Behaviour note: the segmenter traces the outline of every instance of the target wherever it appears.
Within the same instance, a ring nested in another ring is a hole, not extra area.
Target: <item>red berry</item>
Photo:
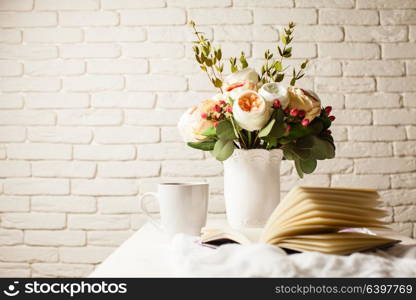
[[[281,102],[277,99],[276,98],[273,102],[273,107],[276,108],[276,109],[281,107]]]
[[[214,127],[216,128],[218,126],[218,122],[215,121],[213,124]]]
[[[224,105],[226,105],[226,102],[224,100],[220,100],[219,103],[219,104],[223,106]]]
[[[301,119],[302,118],[305,116],[305,111],[301,110],[300,110],[298,115]]]
[[[325,106],[325,111],[328,116],[332,110],[332,106],[327,106],[326,108]]]
[[[290,110],[290,114],[291,116],[296,117],[298,115],[299,111],[295,108],[294,108]]]
[[[288,124],[286,127],[286,131],[289,132],[291,130],[291,126]]]
[[[284,111],[285,114],[288,114],[289,112],[289,108],[286,108]]]
[[[221,112],[222,109],[221,108],[219,105],[215,105],[214,110],[217,112]]]
[[[301,123],[303,125],[301,126],[307,127],[308,126],[310,122],[309,119],[303,119]]]
[[[206,119],[207,117],[207,113],[201,113],[201,118]]]
[[[230,106],[228,106],[226,110],[228,113],[232,113],[232,107]]]
[[[336,119],[335,116],[329,116],[329,120],[332,122]]]
[[[332,132],[331,130],[326,130],[323,132],[330,135]]]

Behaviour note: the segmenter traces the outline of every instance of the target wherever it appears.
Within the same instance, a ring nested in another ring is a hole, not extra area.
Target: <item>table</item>
[[[169,256],[169,247],[170,239],[164,235],[151,224],[147,223],[135,233],[118,248],[102,263],[98,266],[94,272],[89,275],[89,277],[98,277],[102,278],[114,277],[118,278],[123,277],[174,277],[170,263]],[[221,227],[227,223],[223,215],[211,215],[208,219],[207,225],[214,227]]]
[[[170,239],[163,234],[149,223],[147,223],[139,230],[134,234],[118,248],[100,265],[96,269],[90,276],[102,278],[115,277],[175,277],[169,256],[170,254]],[[220,216],[210,217],[207,225],[211,227],[220,227],[226,224],[224,217]],[[416,240],[400,235],[395,234],[391,236],[402,240],[402,244],[416,244]]]

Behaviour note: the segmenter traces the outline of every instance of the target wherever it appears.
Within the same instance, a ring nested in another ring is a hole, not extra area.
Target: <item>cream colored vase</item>
[[[283,154],[279,149],[269,151],[262,149],[256,149],[244,150],[236,149],[231,157],[224,162],[224,193],[227,219],[230,226],[235,229],[263,227],[272,212],[280,201],[280,165]]]

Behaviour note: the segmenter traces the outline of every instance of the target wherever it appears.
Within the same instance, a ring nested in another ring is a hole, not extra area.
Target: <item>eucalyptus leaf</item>
[[[294,160],[298,158],[296,156],[291,149],[287,147],[283,147],[282,150],[283,148],[283,156],[288,160]]]
[[[221,140],[218,140],[215,144],[214,148],[212,152],[212,153],[216,159],[220,161],[224,161],[225,160],[231,156],[234,150],[234,144],[232,140],[225,141]]]
[[[221,88],[223,84],[223,82],[218,78],[216,78],[214,82],[214,86],[218,88]]]
[[[325,139],[322,139],[316,136],[313,136],[314,140],[314,145],[311,149],[311,158],[318,159],[316,160],[330,159],[334,157],[335,157],[335,147],[332,143]]]
[[[308,159],[310,160],[301,160],[299,163],[301,168],[303,172],[303,173],[307,174],[311,174],[316,169],[317,165],[317,161],[313,159]]]
[[[313,137],[309,135],[301,138],[295,141],[294,144],[295,144],[297,148],[308,149],[312,148],[314,144],[314,140],[315,141]]]
[[[300,162],[300,160],[295,160],[295,167],[298,174],[301,179],[302,177],[303,179],[304,175]]]
[[[206,136],[215,136],[216,134],[216,128],[214,127],[210,127],[206,129],[201,133],[201,135]]]
[[[276,83],[277,82],[281,82],[284,78],[284,73],[280,73],[276,75],[274,79]]]
[[[276,121],[274,118],[272,118],[265,127],[260,130],[258,134],[259,137],[263,137],[268,136],[271,131]]]
[[[208,151],[212,151],[214,148],[216,141],[214,140],[205,140],[201,142],[188,142],[187,145],[191,147],[199,150]]]
[[[281,72],[282,70],[282,63],[280,61],[276,61],[274,67],[277,72]]]
[[[271,131],[270,132],[270,136],[272,136],[276,138],[279,138],[283,136],[285,132],[285,127],[284,123],[276,121],[276,122],[273,127]]]
[[[230,120],[224,120],[219,122],[216,129],[216,133],[219,139],[224,141],[233,140],[237,138],[234,128]]]

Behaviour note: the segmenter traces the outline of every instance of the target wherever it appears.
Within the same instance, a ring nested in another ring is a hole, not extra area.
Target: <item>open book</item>
[[[262,230],[250,229],[242,231],[204,228],[201,238],[202,243],[218,246],[222,244],[231,242],[245,244],[256,242],[268,243],[287,249],[297,251],[313,251],[332,254],[347,254],[391,245],[400,241],[376,233],[388,228],[386,223],[381,219],[388,214],[384,210],[377,208],[380,204],[378,193],[374,190],[341,188],[301,187],[296,187],[290,191],[273,212]]]

